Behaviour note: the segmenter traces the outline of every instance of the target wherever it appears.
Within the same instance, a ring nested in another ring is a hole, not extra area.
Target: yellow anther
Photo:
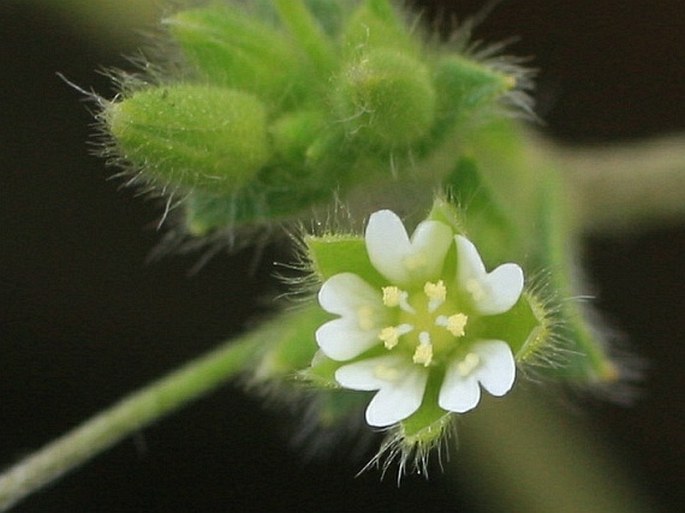
[[[383,304],[387,307],[395,307],[399,305],[402,299],[403,293],[398,287],[394,286],[388,286],[382,288],[383,298]]]
[[[447,318],[446,325],[446,329],[456,337],[460,337],[464,336],[465,332],[465,328],[469,317],[462,313],[457,313]]]
[[[428,299],[432,301],[437,301],[444,302],[446,298],[447,291],[443,281],[440,280],[436,283],[426,282],[424,286],[424,292]]]
[[[413,362],[427,367],[431,364],[433,357],[433,349],[432,345],[429,341],[428,343],[421,343],[417,346],[413,356]]]
[[[465,377],[471,374],[476,368],[480,363],[480,358],[477,354],[473,353],[468,353],[461,362],[457,363],[457,370],[461,376]]]
[[[379,335],[379,339],[384,342],[384,346],[389,350],[397,346],[399,339],[400,334],[398,328],[390,326],[381,330]]]
[[[361,330],[366,331],[371,330],[374,326],[374,313],[372,308],[368,306],[363,306],[357,309],[357,317],[358,325]]]

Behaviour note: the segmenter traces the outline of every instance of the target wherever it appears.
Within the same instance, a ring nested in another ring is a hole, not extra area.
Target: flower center
[[[436,283],[426,282],[422,290],[411,295],[395,286],[389,286],[382,289],[384,305],[390,309],[397,309],[397,323],[383,328],[379,334],[379,339],[383,342],[386,349],[392,350],[399,346],[403,347],[413,352],[412,359],[414,363],[428,367],[443,355],[455,347],[457,339],[464,336],[468,318],[464,313],[457,311],[448,299],[447,288],[441,279]]]

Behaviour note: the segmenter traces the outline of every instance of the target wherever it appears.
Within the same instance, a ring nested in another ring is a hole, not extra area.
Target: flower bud
[[[344,28],[343,38],[345,49],[353,53],[364,47],[395,49],[405,55],[417,56],[420,47],[412,36],[402,17],[397,13],[388,0],[366,0],[352,13]]]
[[[270,128],[275,153],[286,161],[301,164],[306,160],[308,149],[320,136],[324,122],[321,111],[302,110],[288,113],[275,121]]]
[[[110,104],[102,114],[121,155],[148,174],[150,178],[174,185],[224,192],[236,190],[250,180],[267,161],[270,155],[267,134],[265,110],[260,101],[250,94],[211,86],[181,84],[152,88],[136,92],[122,101]]]
[[[514,78],[495,71],[482,64],[457,55],[450,55],[439,60],[434,71],[434,81],[437,92],[437,110],[439,114],[436,126],[436,133],[444,131],[457,121],[468,117],[477,109],[495,101],[516,85]]]
[[[298,57],[288,38],[276,28],[234,7],[216,5],[208,7],[182,11],[165,20],[171,34],[180,45],[184,56],[202,77],[212,83],[251,92],[263,98],[281,102],[286,99],[285,90],[292,96],[298,67]]]
[[[391,50],[375,50],[365,55],[345,68],[339,78],[340,86],[336,93],[335,100],[338,116],[345,125],[349,134],[367,140],[374,145],[384,148],[402,147],[415,143],[427,135],[433,124],[436,113],[435,92],[431,83],[427,68],[417,60]]]

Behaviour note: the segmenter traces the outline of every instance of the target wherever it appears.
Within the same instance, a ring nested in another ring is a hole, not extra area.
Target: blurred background
[[[170,255],[151,263],[148,258],[163,236],[156,228],[162,209],[157,203],[136,197],[93,152],[93,119],[82,95],[56,75],[110,99],[115,92],[102,68],[133,69],[126,57],[134,55],[154,28],[160,2],[140,0],[3,0],[0,4],[0,444],[0,465],[10,464],[124,395],[236,333],[254,316],[271,308],[266,299],[275,288],[273,261],[288,259],[279,245],[268,246],[259,259],[255,249],[216,256],[196,274],[189,273],[202,254]],[[380,483],[376,471],[354,477],[361,464],[340,454],[307,463],[288,445],[287,419],[233,387],[226,387],[121,444],[17,508],[16,512],[335,511],[493,511],[462,482],[470,469],[459,467],[459,452],[453,458],[457,471],[443,476],[408,477],[398,489],[393,475]],[[531,58],[530,65],[540,69],[536,97],[543,124],[536,128],[560,142],[594,144],[624,142],[685,131],[685,24],[682,0],[506,0],[478,27],[477,38],[492,42],[516,36],[509,52]],[[638,400],[629,408],[591,399],[574,399],[568,417],[581,417],[594,427],[594,436],[613,451],[617,461],[641,488],[636,493],[658,504],[662,512],[680,512],[685,504],[685,425],[684,372],[685,224],[618,236],[594,236],[585,240],[585,263],[598,306],[620,338],[648,363]],[[412,2],[424,11],[426,21],[460,19],[479,10],[483,1]]]

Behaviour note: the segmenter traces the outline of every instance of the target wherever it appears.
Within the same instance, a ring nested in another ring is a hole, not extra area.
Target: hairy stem
[[[0,511],[6,511],[27,496],[79,466],[123,439],[222,384],[239,372],[254,353],[259,339],[251,336],[240,340],[230,342],[188,364],[120,401],[18,463],[0,476]]]

